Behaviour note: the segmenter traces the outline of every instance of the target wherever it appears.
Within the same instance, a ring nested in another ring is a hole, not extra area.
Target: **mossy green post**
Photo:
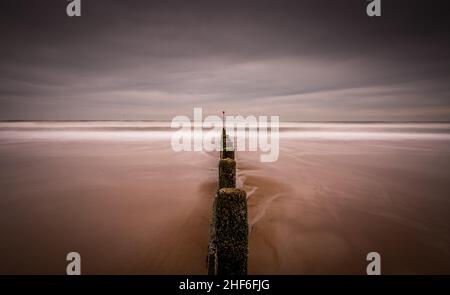
[[[224,159],[226,158],[233,159],[234,161],[235,157],[235,153],[234,148],[230,147],[226,147],[223,151],[222,158]]]
[[[246,193],[244,190],[236,189],[236,170],[235,153],[233,143],[226,134],[225,128],[223,128],[222,139],[222,149],[220,154],[219,171],[219,187],[213,203],[213,211],[211,223],[210,242],[208,247],[207,268],[209,275],[247,275],[248,245],[248,219]]]
[[[235,152],[233,143],[228,136],[225,135],[225,131],[222,140],[222,150],[221,157],[222,159],[229,158],[234,160],[235,158]]]
[[[236,162],[229,158],[225,158],[227,159],[221,159],[219,162],[219,189],[224,188],[235,188],[236,184]]]
[[[222,145],[223,149],[224,149],[227,136],[226,137],[226,132],[225,128],[223,128],[222,133]]]
[[[215,222],[215,254],[217,259],[216,264],[216,275],[247,275],[248,243],[248,223],[246,193],[244,190],[231,188],[223,188],[218,191],[216,198],[215,211],[216,215]]]

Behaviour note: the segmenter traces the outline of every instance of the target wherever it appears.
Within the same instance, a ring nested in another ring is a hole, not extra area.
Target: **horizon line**
[[[280,121],[280,123],[450,123],[450,120],[288,120],[286,121]],[[0,120],[0,123],[15,122],[170,122],[173,120],[155,119],[135,119],[131,120],[115,119],[84,119],[76,120],[72,119],[68,120],[56,119],[25,119],[27,120],[19,119]]]

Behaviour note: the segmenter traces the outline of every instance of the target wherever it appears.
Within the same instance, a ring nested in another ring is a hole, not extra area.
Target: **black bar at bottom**
[[[2,289],[9,288],[16,291],[34,292],[39,291],[58,294],[81,294],[99,291],[103,294],[107,292],[125,292],[129,294],[139,293],[156,294],[261,294],[322,294],[321,291],[330,294],[354,292],[360,294],[383,294],[388,291],[409,291],[429,293],[435,289],[447,295],[449,288],[450,276],[234,276],[230,277],[212,276],[0,276],[0,282]]]

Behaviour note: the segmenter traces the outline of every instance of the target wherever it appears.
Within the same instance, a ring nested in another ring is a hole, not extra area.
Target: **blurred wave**
[[[0,122],[0,138],[6,139],[11,138],[22,139],[58,139],[91,140],[95,139],[102,140],[131,140],[154,139],[158,140],[169,139],[173,133],[180,129],[172,129],[170,121],[60,121],[56,122],[46,121],[36,121],[34,122]],[[345,122],[281,122],[279,128],[280,138],[291,138],[321,140],[398,140],[409,139],[450,140],[450,123],[442,122],[417,123],[357,122],[359,123]],[[257,126],[252,125],[238,128],[234,135],[238,137],[253,137],[258,130]],[[211,130],[199,124],[191,124],[191,132],[187,131],[188,136],[199,136],[192,131],[196,127],[200,127],[204,131]]]

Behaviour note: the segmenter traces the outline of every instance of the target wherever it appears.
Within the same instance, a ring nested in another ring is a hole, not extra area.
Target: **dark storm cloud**
[[[142,1],[82,0],[82,17],[68,18],[65,13],[66,1],[7,0],[0,3],[2,45],[0,49],[0,119],[170,119],[173,115],[190,112],[193,106],[204,106],[207,112],[216,112],[222,108],[243,114],[278,114],[287,120],[450,120],[450,75],[449,12],[444,1],[382,1],[382,17],[370,18],[365,14],[365,0],[332,1]]]

